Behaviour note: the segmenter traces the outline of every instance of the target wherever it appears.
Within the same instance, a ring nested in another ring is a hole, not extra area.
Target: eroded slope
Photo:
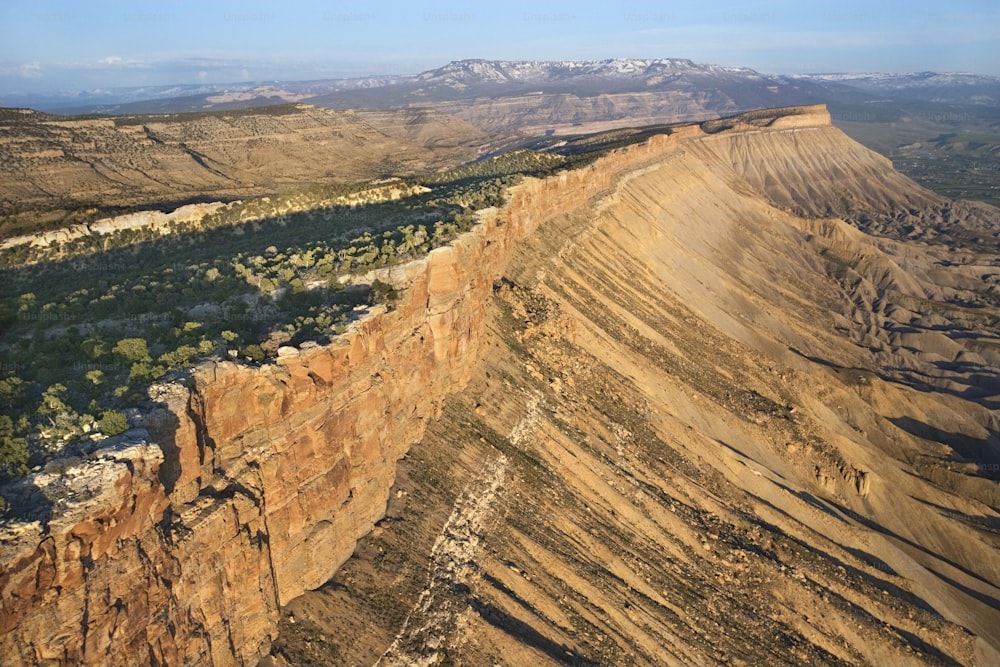
[[[998,578],[995,404],[997,318],[990,267],[995,256],[868,237],[838,219],[798,218],[705,142],[753,135],[756,150],[789,167],[812,162],[810,138],[830,121],[820,108],[747,117],[718,133],[694,125],[609,154],[590,166],[512,187],[507,206],[481,214],[481,225],[426,258],[379,274],[400,290],[392,309],[375,309],[330,345],[280,349],[277,362],[258,368],[223,362],[201,365],[185,382],[159,388],[160,409],[128,440],[67,468],[63,481],[44,479],[64,512],[3,528],[0,654],[7,662],[73,664],[255,664],[258,659],[333,664],[787,664],[989,664],[998,660]],[[842,152],[844,173],[886,174],[889,167],[833,130],[821,129],[831,148]]]
[[[424,110],[376,111],[334,111],[300,105],[230,112],[91,118],[62,118],[25,111],[4,113],[0,127],[0,160],[6,167],[0,174],[0,214],[91,207],[153,206],[179,203],[192,199],[243,197],[332,180],[354,182],[390,175],[396,176],[449,166],[471,159],[488,139],[483,133],[459,121]]]
[[[466,390],[448,401],[442,416],[401,463],[386,517],[329,584],[288,604],[271,661],[331,664],[981,664],[1000,660],[1000,570],[996,468],[997,318],[990,255],[870,237],[839,220],[797,217],[779,205],[774,183],[795,182],[800,165],[809,165],[815,201],[834,200],[834,184],[867,189],[870,214],[928,195],[903,179],[900,195],[878,188],[893,176],[885,162],[829,128],[788,127],[725,138],[696,139],[620,180],[618,193],[550,220],[524,244],[494,291],[487,349]],[[740,149],[757,158],[756,178],[732,156]]]

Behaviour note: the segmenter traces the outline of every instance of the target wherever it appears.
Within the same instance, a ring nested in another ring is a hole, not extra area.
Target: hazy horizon
[[[686,6],[665,8],[653,2],[627,2],[597,9],[568,2],[514,2],[486,7],[444,2],[417,5],[389,2],[380,4],[292,2],[195,3],[179,1],[163,7],[106,0],[82,5],[62,1],[0,6],[0,18],[9,32],[0,49],[0,94],[12,96],[127,87],[306,80],[417,73],[463,59],[514,60],[601,60],[615,58],[686,58],[698,63],[749,67],[766,74],[854,72],[965,72],[1000,75],[1000,8],[984,2],[956,2],[944,8],[931,2],[889,3],[877,7],[853,0],[820,7],[782,1],[757,4],[718,1],[710,8]]]

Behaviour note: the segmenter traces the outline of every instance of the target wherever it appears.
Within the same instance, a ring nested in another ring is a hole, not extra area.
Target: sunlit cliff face
[[[2,654],[24,662],[278,664],[310,660],[330,664],[556,664],[972,664],[998,658],[997,553],[989,527],[1000,499],[984,472],[996,443],[993,395],[962,392],[995,367],[996,311],[982,277],[990,256],[867,236],[839,219],[795,215],[803,201],[832,212],[854,210],[918,212],[941,203],[834,129],[822,107],[787,117],[749,122],[709,134],[695,127],[613,153],[585,169],[517,185],[503,209],[484,212],[476,229],[426,258],[385,273],[402,294],[390,309],[377,309],[329,346],[286,351],[274,364],[253,368],[223,362],[199,367],[186,385],[160,389],[161,411],[149,417],[149,442],[109,454],[99,466],[102,493],[45,526],[24,526],[4,544]],[[78,475],[80,485],[98,479],[93,466]]]

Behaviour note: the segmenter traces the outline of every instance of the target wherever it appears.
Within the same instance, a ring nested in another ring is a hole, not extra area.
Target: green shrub
[[[114,347],[112,351],[126,362],[132,364],[148,363],[152,361],[148,348],[146,340],[142,338],[127,338],[119,341]]]
[[[102,356],[109,351],[108,344],[99,338],[93,337],[84,341],[81,347],[86,356],[91,360],[95,360]]]
[[[124,432],[128,429],[128,422],[124,414],[114,410],[110,410],[103,413],[102,417],[98,422],[98,427],[103,434],[110,437],[118,435]]]
[[[0,415],[0,481],[22,476],[28,472],[27,464],[29,454],[25,438],[16,437],[12,420],[7,415]]]
[[[158,361],[162,364],[170,368],[180,368],[186,366],[189,362],[199,351],[194,347],[189,345],[182,345],[175,350],[165,353],[159,357]]]
[[[394,301],[399,297],[393,285],[377,279],[373,281],[371,286],[373,291],[375,302],[382,303]]]

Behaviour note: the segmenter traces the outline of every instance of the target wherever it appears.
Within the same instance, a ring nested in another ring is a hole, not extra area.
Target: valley
[[[898,170],[928,188],[949,198],[979,200],[995,205],[1000,204],[997,176],[1000,171],[1000,132],[997,127],[1000,122],[995,106],[977,105],[947,105],[911,101],[900,104],[880,104],[833,106],[831,110],[835,124],[856,140],[890,158]]]

